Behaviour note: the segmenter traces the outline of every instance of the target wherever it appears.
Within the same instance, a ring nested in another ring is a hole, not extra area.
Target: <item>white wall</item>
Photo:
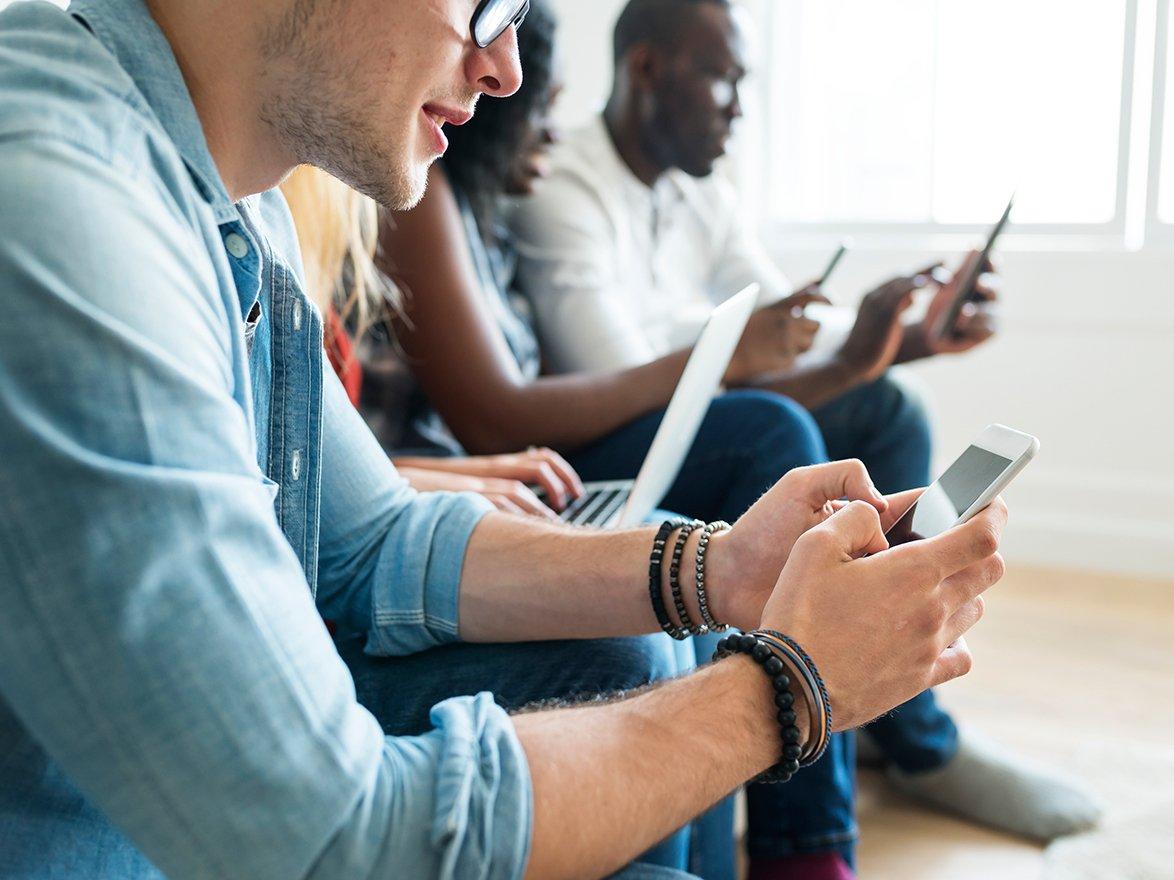
[[[567,81],[566,90],[560,102],[559,114],[569,124],[581,121],[594,110],[601,108],[612,83],[611,33],[614,22],[627,0],[548,0],[559,17],[560,41]]]
[[[1050,249],[1022,239],[1008,239],[1002,258],[1005,301],[1003,331],[995,342],[968,357],[939,359],[914,368],[934,401],[940,466],[946,464],[985,423],[999,420],[1041,436],[1043,452],[1008,494],[1013,510],[1006,546],[1010,559],[1054,565],[1174,577],[1174,250],[1128,253],[1074,240],[1052,242]],[[561,115],[568,120],[580,119],[600,105],[610,85],[610,29],[623,0],[553,0],[562,20],[563,47],[569,85]],[[924,242],[944,246],[943,250],[915,249],[897,242],[861,243],[839,273],[833,292],[847,302],[888,275],[921,265],[937,257],[953,257],[967,241]],[[778,260],[796,280],[813,277],[830,252],[832,241],[783,239],[765,235]],[[753,176],[753,168],[742,167],[736,177]]]

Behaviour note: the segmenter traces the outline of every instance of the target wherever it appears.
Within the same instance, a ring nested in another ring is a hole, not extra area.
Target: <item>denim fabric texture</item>
[[[323,363],[321,318],[303,294],[292,223],[276,191],[233,204],[219,178],[174,55],[141,0],[75,0],[68,13],[43,2],[17,4],[0,12],[0,260],[6,314],[0,325],[0,850],[0,876],[8,878],[325,878],[414,875],[450,878],[520,877],[528,855],[531,803],[525,757],[506,713],[484,692],[431,706],[427,729],[412,737],[388,737],[355,698],[353,682],[321,620],[324,615],[379,654],[405,654],[457,641],[457,588],[467,539],[490,505],[470,495],[418,496],[399,478]]]
[[[492,692],[497,703],[509,711],[546,705],[595,701],[675,676],[694,667],[692,645],[659,633],[649,636],[592,640],[490,645],[459,644],[440,647],[404,658],[373,657],[363,651],[362,638],[340,640],[339,651],[353,674],[359,701],[374,713],[388,735],[414,735],[427,730],[429,707],[442,700],[459,695]],[[683,870],[689,863],[690,827],[683,828],[639,858],[639,863]]]

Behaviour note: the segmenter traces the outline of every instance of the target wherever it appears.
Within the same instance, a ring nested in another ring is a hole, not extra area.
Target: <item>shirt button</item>
[[[303,311],[303,307],[300,300],[295,300],[293,310],[293,327],[295,331],[300,331],[302,323]]]
[[[292,478],[295,482],[299,480],[301,472],[302,457],[300,450],[295,450],[292,455],[291,460],[291,474]]]
[[[243,259],[249,252],[249,246],[244,237],[237,233],[233,232],[227,235],[224,240],[226,248],[231,256],[237,259]]]

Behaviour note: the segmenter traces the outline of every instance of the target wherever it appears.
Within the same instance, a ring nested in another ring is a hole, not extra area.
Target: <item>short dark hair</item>
[[[685,18],[684,11],[708,3],[728,8],[733,6],[732,0],[630,0],[620,15],[615,27],[613,37],[614,60],[617,65],[632,47],[639,44],[648,43],[661,47],[669,47],[678,43]]]
[[[443,161],[443,167],[450,181],[470,203],[484,238],[492,241],[496,219],[497,198],[505,192],[512,165],[522,147],[533,118],[547,103],[554,78],[554,46],[557,21],[549,5],[543,0],[535,0],[517,34],[519,55],[523,73],[523,81],[517,93],[506,99],[485,98],[479,102],[476,114],[471,121],[448,134],[450,145]]]

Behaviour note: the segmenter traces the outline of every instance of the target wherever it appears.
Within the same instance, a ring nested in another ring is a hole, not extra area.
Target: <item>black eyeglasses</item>
[[[481,0],[473,14],[471,22],[471,32],[476,45],[484,50],[496,40],[511,26],[516,28],[521,25],[530,7],[530,0]]]

